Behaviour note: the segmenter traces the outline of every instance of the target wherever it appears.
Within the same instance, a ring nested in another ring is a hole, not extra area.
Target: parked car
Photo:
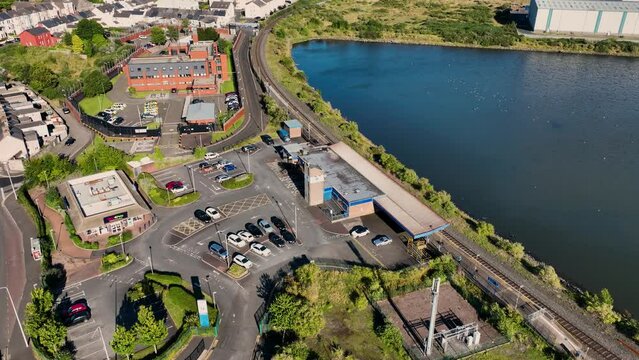
[[[350,232],[350,235],[354,238],[362,237],[370,233],[370,230],[364,226],[358,225],[354,227],[353,227]]]
[[[219,183],[223,182],[223,181],[231,179],[232,178],[228,175],[226,174],[222,174],[215,177],[215,181]]]
[[[68,318],[78,313],[91,310],[89,307],[86,299],[80,299],[73,302],[67,307],[62,311],[62,318]]]
[[[228,253],[226,249],[220,244],[216,242],[211,242],[209,245],[209,251],[222,259],[227,259],[228,255]]]
[[[237,96],[237,93],[235,92],[227,92],[226,94],[225,92],[225,97],[233,96]]]
[[[105,109],[104,112],[108,114],[113,115],[117,113],[117,110],[112,108],[107,108],[109,109]]]
[[[103,111],[101,111],[97,113],[97,117],[99,117],[105,119],[112,117],[107,113]]]
[[[276,216],[272,216],[270,219],[273,224],[278,230],[283,231],[287,229],[287,227],[283,220],[282,220]]]
[[[238,235],[232,232],[229,232],[226,236],[226,238],[227,242],[239,248],[242,247],[246,246],[246,242],[241,239]]]
[[[285,246],[285,243],[280,236],[274,233],[270,233],[269,235],[269,239],[273,244],[279,248],[281,248]]]
[[[220,169],[224,168],[224,166],[231,164],[232,164],[232,162],[228,160],[224,159],[222,159],[218,161],[213,165],[218,169]]]
[[[194,215],[197,219],[205,223],[210,223],[212,219],[211,218],[206,212],[200,209],[196,209],[198,210],[195,210]]]
[[[204,159],[207,160],[212,160],[218,158],[220,155],[217,153],[211,152],[209,152],[205,154]]]
[[[296,239],[295,235],[291,232],[287,230],[280,231],[283,238],[287,243],[292,244],[296,243]]]
[[[112,108],[118,110],[123,110],[126,106],[126,104],[124,103],[116,103],[112,105]]]
[[[114,119],[113,124],[114,125],[119,125],[123,123],[124,122],[124,118],[122,117],[118,117]]]
[[[83,311],[77,312],[68,317],[64,319],[64,324],[67,326],[71,326],[75,325],[79,323],[85,322],[91,319],[91,312],[90,310],[87,310]]]
[[[230,104],[227,106],[227,110],[231,111],[235,111],[240,109],[239,104],[233,103],[234,104]]]
[[[245,229],[248,231],[256,238],[262,237],[264,234],[255,224],[251,223],[246,223],[245,225]]]
[[[228,164],[226,165],[221,169],[225,172],[230,172],[236,169],[236,166],[232,164]]]
[[[65,107],[63,109],[62,107],[62,111],[64,114],[68,114],[70,113],[70,109],[69,109]]]
[[[274,231],[273,227],[265,220],[263,219],[259,219],[257,223],[260,228],[266,233],[273,233]]]
[[[233,260],[234,263],[247,269],[251,268],[253,264],[247,257],[241,254],[236,254]]]
[[[269,135],[263,135],[262,138],[263,142],[267,145],[274,145],[274,141],[272,137]]]
[[[238,232],[237,231],[237,236],[242,240],[246,241],[247,242],[251,242],[255,240],[255,238],[249,231],[243,230]]]
[[[221,214],[214,208],[212,207],[207,207],[205,210],[205,211],[212,219],[216,220],[221,218]]]
[[[186,190],[186,186],[180,181],[170,181],[165,185],[168,190],[174,193],[178,193],[182,192]]]
[[[69,146],[73,144],[74,142],[75,144],[76,139],[72,137],[68,137],[66,141],[65,142],[65,146]]]
[[[241,147],[241,151],[247,153],[252,153],[258,150],[257,146],[250,144],[252,145],[248,145]]]
[[[207,173],[215,171],[215,168],[210,164],[206,162],[204,162],[199,164],[199,169],[201,173]]]
[[[195,104],[202,103],[205,101],[201,99],[193,99],[191,102],[191,104]]]
[[[375,246],[384,246],[392,243],[392,239],[389,237],[385,235],[380,235],[376,237],[372,240],[372,241]]]
[[[171,91],[171,93],[175,94],[176,92],[177,94],[177,89],[176,88],[172,88]]]
[[[259,255],[264,256],[269,256],[271,253],[270,249],[265,246],[265,245],[258,243],[251,243],[250,248],[251,250]]]

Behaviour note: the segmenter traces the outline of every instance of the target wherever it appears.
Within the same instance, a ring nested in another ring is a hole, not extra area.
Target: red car
[[[184,182],[178,181],[171,181],[166,184],[166,189],[167,189],[174,193],[178,193],[184,191],[186,188],[183,183]]]
[[[89,309],[86,299],[81,299],[74,302],[65,310],[64,310],[62,314],[64,318],[68,318],[73,316],[75,314],[82,313],[80,312],[90,311],[90,307]]]

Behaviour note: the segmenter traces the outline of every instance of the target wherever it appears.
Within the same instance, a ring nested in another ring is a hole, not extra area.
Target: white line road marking
[[[93,357],[93,355],[99,352],[103,352],[105,351],[101,348],[98,350],[97,350],[94,352],[85,356],[79,357],[78,358],[76,354],[76,358],[79,359],[87,359],[91,358],[95,359],[95,357]],[[104,358],[105,357],[101,358],[104,359]]]

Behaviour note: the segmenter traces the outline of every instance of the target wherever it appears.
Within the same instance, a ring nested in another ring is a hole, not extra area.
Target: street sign
[[[197,304],[199,316],[200,324],[201,327],[208,327],[210,326],[210,322],[208,313],[208,309],[206,300],[202,299],[198,300],[197,299]]]

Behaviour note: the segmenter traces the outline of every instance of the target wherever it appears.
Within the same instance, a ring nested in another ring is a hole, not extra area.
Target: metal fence
[[[197,360],[202,353],[204,352],[205,348],[205,343],[203,339],[202,338],[194,350],[186,357],[182,360]]]

